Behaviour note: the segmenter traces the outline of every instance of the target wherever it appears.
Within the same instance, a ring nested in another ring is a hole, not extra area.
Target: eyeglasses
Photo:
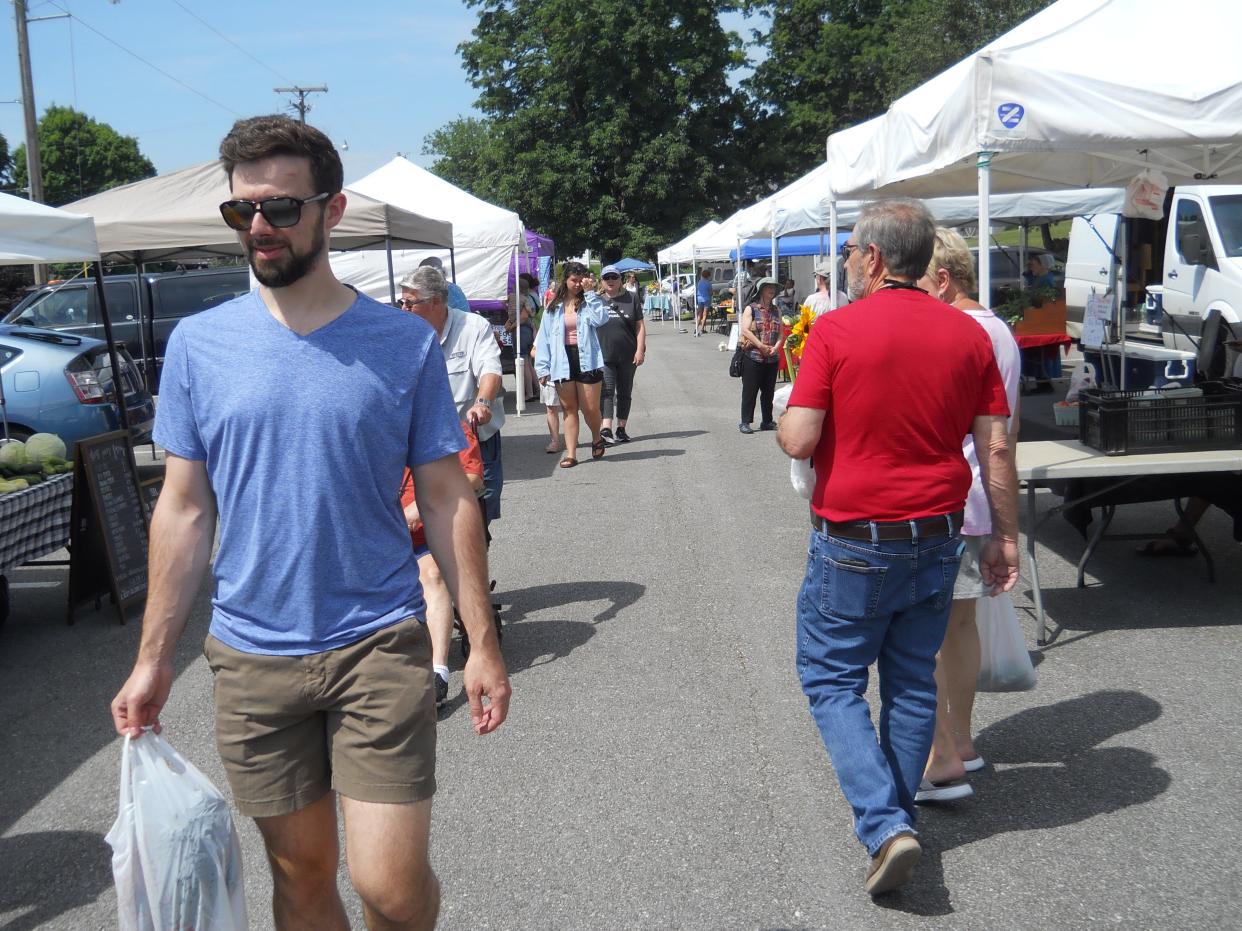
[[[286,196],[266,198],[258,201],[241,199],[230,200],[221,204],[219,208],[222,216],[227,225],[234,230],[245,231],[249,230],[256,213],[261,213],[265,221],[274,228],[290,228],[300,223],[303,205],[322,201],[332,195],[324,192],[305,199]]]
[[[406,299],[397,299],[396,306],[403,309],[412,310],[414,307],[431,302],[435,297],[430,297],[416,300]]]
[[[844,261],[848,261],[854,252],[864,248],[857,243],[846,242],[841,249],[841,254]]]
[[[602,279],[606,281],[613,280],[619,280],[621,275],[615,274],[602,275]]]

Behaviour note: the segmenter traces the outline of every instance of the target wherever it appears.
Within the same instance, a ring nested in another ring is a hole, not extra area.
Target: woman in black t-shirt
[[[645,320],[637,294],[622,288],[620,273],[611,265],[602,269],[600,295],[608,309],[608,322],[597,330],[605,362],[601,436],[608,445],[630,441],[627,427],[631,406],[632,387],[637,367],[643,363],[645,356]],[[614,415],[616,420],[615,435],[613,429]]]

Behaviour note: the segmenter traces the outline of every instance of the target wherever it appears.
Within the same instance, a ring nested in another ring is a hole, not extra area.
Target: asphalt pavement
[[[514,696],[509,721],[493,736],[474,736],[460,692],[460,656],[454,647],[451,703],[441,717],[432,855],[444,887],[440,927],[447,929],[1225,928],[1242,926],[1236,658],[1242,655],[1242,576],[1228,518],[1212,510],[1200,527],[1217,563],[1217,582],[1208,585],[1202,560],[1139,558],[1132,543],[1105,542],[1090,565],[1085,590],[1074,585],[1082,538],[1058,516],[1039,529],[1040,566],[1049,616],[1066,627],[1053,645],[1035,648],[1026,576],[1015,593],[1040,677],[1035,691],[979,695],[977,747],[991,765],[973,778],[975,799],[926,810],[920,824],[926,852],[911,886],[875,905],[861,889],[866,861],[794,672],[794,598],[805,568],[807,513],[770,434],[740,435],[736,429],[740,381],[729,378],[720,335],[696,339],[654,322],[637,386],[629,443],[592,462],[584,440],[578,468],[557,470],[541,407],[508,419],[504,433],[505,492],[491,552]],[[140,627],[88,609],[64,624],[65,569],[50,565],[14,571],[13,612],[0,641],[0,930],[114,928],[115,902],[105,835],[116,815],[120,751],[106,708],[132,662]],[[225,784],[212,737],[211,677],[200,652],[210,607],[202,592],[178,654],[178,677],[163,719],[167,738],[221,787]],[[267,865],[253,824],[240,821],[252,928],[271,928]],[[1123,507],[1114,524],[1119,531],[1160,530],[1173,522],[1169,504]],[[1027,399],[1026,437],[1052,436],[1047,395]],[[340,883],[354,927],[363,927],[360,908],[342,869]]]

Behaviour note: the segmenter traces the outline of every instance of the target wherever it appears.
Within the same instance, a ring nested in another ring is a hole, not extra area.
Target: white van
[[[1163,221],[1129,220],[1128,244],[1130,275],[1128,306],[1141,307],[1147,285],[1161,285],[1165,317],[1161,329],[1165,346],[1194,352],[1205,314],[1217,308],[1236,336],[1242,337],[1242,221],[1242,185],[1197,185],[1177,187],[1170,192]],[[1118,215],[1098,215],[1073,221],[1065,270],[1065,284],[1070,334],[1079,336],[1083,311],[1092,292],[1104,293],[1108,288],[1117,243]]]

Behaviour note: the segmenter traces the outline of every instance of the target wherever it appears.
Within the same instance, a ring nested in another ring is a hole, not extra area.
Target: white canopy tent
[[[1201,0],[1172,9],[1166,0],[1061,0],[894,103],[885,115],[828,137],[827,166],[833,199],[902,195],[928,197],[978,191],[980,230],[988,229],[990,193],[1122,185],[1147,166],[1162,171],[1173,184],[1205,181],[1242,182],[1242,58],[1237,54],[1237,38],[1242,32],[1242,5],[1233,0]],[[988,293],[988,263],[980,264],[980,291]]]
[[[693,249],[696,243],[710,236],[718,230],[720,226],[719,221],[711,220],[676,243],[665,248],[657,253],[657,260],[661,265],[691,261],[693,257]]]
[[[101,254],[129,257],[142,262],[242,254],[235,232],[222,220],[218,205],[231,197],[227,177],[216,160],[111,189],[68,205],[64,209],[93,217]],[[395,248],[418,246],[449,246],[452,242],[452,224],[348,192],[345,216],[330,237],[332,249],[383,249],[388,242]]]
[[[438,254],[458,285],[470,299],[502,301],[510,300],[509,269],[516,252],[527,250],[523,223],[516,213],[483,201],[400,156],[346,187],[347,196],[355,192],[385,203],[452,222],[452,259],[444,252],[415,248],[393,253],[393,270],[398,279],[418,266],[419,262],[431,254]],[[333,257],[333,268],[340,279],[369,294],[386,293],[388,269],[377,256],[355,255]]]
[[[76,214],[5,194],[0,194],[0,264],[6,265],[57,262],[95,261],[100,257],[94,224],[90,217]]]

